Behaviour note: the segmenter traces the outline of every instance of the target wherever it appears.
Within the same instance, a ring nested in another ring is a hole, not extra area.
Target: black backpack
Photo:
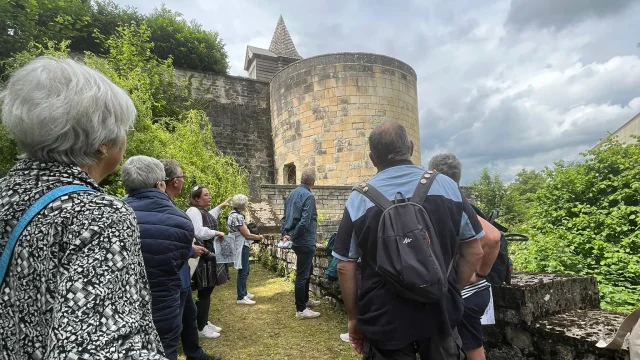
[[[508,230],[508,229],[495,221],[498,215],[497,211],[493,210],[487,218],[475,205],[471,204],[477,215],[481,217],[494,226],[499,230],[501,235],[500,242],[500,247],[498,255],[489,273],[486,278],[487,282],[495,286],[503,285],[501,284],[505,283],[510,286],[512,276],[513,262],[509,256],[508,247],[508,241],[527,241],[528,239],[525,235],[517,234],[505,234]]]
[[[369,259],[371,264],[375,264],[375,269],[383,278],[391,290],[399,296],[425,304],[438,303],[446,294],[448,287],[448,279],[453,263],[445,264],[442,254],[441,248],[432,223],[428,214],[422,205],[434,180],[438,174],[432,171],[426,171],[418,184],[409,202],[401,193],[397,193],[393,202],[388,199],[370,184],[363,184],[353,188],[383,210],[378,227],[377,248],[375,259]]]

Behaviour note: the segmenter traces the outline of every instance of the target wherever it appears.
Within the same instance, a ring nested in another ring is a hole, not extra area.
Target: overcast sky
[[[423,165],[434,154],[445,151],[455,153],[463,163],[463,184],[474,179],[484,166],[501,174],[504,180],[510,181],[521,168],[540,169],[558,160],[575,160],[580,152],[591,147],[609,131],[613,132],[640,111],[640,21],[640,0],[462,0],[448,1],[402,0],[387,1],[347,0],[334,1],[200,0],[117,0],[122,4],[134,5],[146,13],[163,4],[199,22],[207,29],[217,31],[226,44],[232,74],[246,76],[243,67],[246,45],[268,48],[279,14],[283,17],[299,53],[304,57],[334,52],[359,51],[383,54],[403,60],[414,68],[418,75],[418,91]]]

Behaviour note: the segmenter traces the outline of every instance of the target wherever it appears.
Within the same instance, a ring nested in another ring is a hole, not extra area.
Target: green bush
[[[613,138],[604,141],[602,145],[583,154],[585,161],[568,164],[559,161],[555,167],[544,172],[546,181],[530,202],[530,214],[522,229],[531,237],[527,244],[514,247],[514,263],[520,270],[589,275],[598,278],[603,309],[627,312],[639,306],[640,280],[640,144],[623,145]]]
[[[112,0],[11,0],[0,2],[0,60],[0,77],[6,77],[7,67],[2,63],[28,48],[30,43],[40,43],[69,41],[71,51],[82,53],[86,51],[96,54],[103,55],[110,52],[100,37],[110,37],[116,34],[119,27],[134,24],[138,26],[146,25],[151,33],[151,39],[157,45],[151,52],[162,60],[175,59],[176,66],[219,73],[227,73],[228,67],[227,55],[223,42],[216,32],[204,30],[200,24],[194,21],[187,22],[181,14],[162,7],[147,15],[142,14],[132,7],[119,5]]]
[[[194,185],[206,186],[211,192],[213,203],[220,203],[229,196],[238,193],[247,193],[246,172],[230,157],[222,154],[215,148],[210,123],[205,112],[189,109],[190,102],[183,100],[186,95],[183,84],[173,83],[173,68],[171,60],[161,60],[152,54],[153,44],[149,41],[151,32],[144,26],[129,25],[119,28],[113,36],[100,39],[107,52],[107,56],[98,56],[92,53],[84,53],[84,63],[102,72],[116,84],[127,91],[134,102],[138,113],[134,131],[129,134],[125,158],[135,155],[145,155],[157,158],[170,158],[179,161],[185,174],[184,196],[177,200],[178,206],[185,207],[186,192]],[[69,55],[68,42],[57,43],[49,42],[43,45],[32,43],[26,51],[18,54],[6,62],[10,70],[20,67],[35,57],[42,55],[65,57]],[[3,148],[0,170],[11,166],[15,160],[16,146],[8,140],[4,131],[0,131],[0,144]],[[119,170],[107,178],[102,184],[110,194],[124,196]]]

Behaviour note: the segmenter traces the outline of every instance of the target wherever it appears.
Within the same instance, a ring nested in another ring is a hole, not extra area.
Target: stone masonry
[[[190,70],[176,69],[174,74],[178,80],[188,79],[191,83],[194,100],[202,103],[212,125],[213,138],[219,151],[233,157],[239,165],[243,166],[248,172],[247,182],[250,189],[250,198],[259,198],[259,188],[260,184],[274,183],[274,155],[270,116],[269,83],[246,78],[199,72]]]
[[[317,185],[343,185],[351,186],[374,175],[376,171],[368,158],[368,135],[377,124],[386,119],[393,119],[403,124],[415,146],[412,161],[420,163],[420,149],[416,78],[415,71],[405,63],[386,56],[361,53],[343,53],[318,56],[298,61],[277,73],[271,81],[271,117],[274,139],[275,163],[275,179],[277,184],[285,184],[285,166],[295,165],[298,175],[305,168],[315,168],[318,175]]]

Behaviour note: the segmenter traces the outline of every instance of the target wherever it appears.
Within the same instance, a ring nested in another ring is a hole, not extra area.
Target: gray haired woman
[[[237,279],[237,304],[248,305],[253,305],[257,302],[253,301],[254,295],[249,293],[247,289],[247,281],[250,270],[249,260],[250,250],[250,246],[253,241],[259,241],[265,238],[261,235],[250,234],[245,222],[245,217],[243,213],[246,209],[248,199],[245,195],[239,194],[232,197],[232,210],[228,217],[228,225],[229,235],[234,241],[236,249],[236,259],[235,266],[238,270]]]
[[[126,147],[126,133],[133,125],[136,115],[134,104],[125,92],[98,72],[71,60],[43,57],[32,61],[12,75],[0,97],[2,101],[2,122],[24,153],[23,157],[0,182],[0,251],[10,257],[4,279],[0,286],[0,359],[44,358],[161,359],[158,335],[152,322],[149,289],[142,258],[137,224],[132,210],[117,198],[106,194],[97,184],[113,172],[122,160]],[[9,237],[26,211],[45,194],[69,185],[80,186],[87,191],[72,192],[57,198],[35,216],[19,235],[16,243],[9,243]]]

